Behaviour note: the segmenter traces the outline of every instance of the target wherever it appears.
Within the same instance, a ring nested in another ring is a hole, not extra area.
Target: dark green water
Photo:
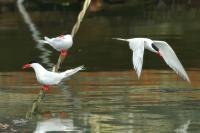
[[[199,105],[200,99],[200,67],[199,56],[200,42],[199,38],[200,30],[200,21],[199,10],[195,8],[188,8],[178,7],[166,11],[159,8],[142,10],[126,5],[115,5],[98,12],[89,12],[84,19],[78,32],[74,39],[74,45],[69,51],[69,55],[62,66],[61,70],[63,70],[84,64],[87,69],[75,75],[65,82],[58,86],[51,87],[40,107],[40,112],[35,119],[28,121],[25,120],[25,114],[30,107],[41,87],[36,81],[33,70],[30,70],[25,72],[21,70],[22,65],[26,63],[31,59],[36,59],[47,68],[50,69],[57,60],[59,53],[47,45],[38,44],[33,39],[39,39],[46,35],[52,37],[59,35],[64,31],[71,32],[72,27],[76,20],[78,9],[61,11],[57,9],[52,11],[41,11],[35,10],[25,11],[25,18],[17,9],[13,12],[5,12],[0,14],[0,58],[1,62],[0,69],[0,132],[32,132],[36,130],[41,132],[48,131],[47,129],[66,128],[69,132],[100,133],[196,133],[200,132],[200,117],[199,113],[200,109]],[[144,58],[144,65],[142,75],[139,81],[132,69],[132,54],[125,42],[123,43],[110,39],[113,37],[122,37],[126,38],[139,37],[147,37],[158,40],[165,40],[172,46],[188,73],[192,83],[191,85],[181,79],[170,69],[165,64],[162,59],[149,52],[146,51]]]

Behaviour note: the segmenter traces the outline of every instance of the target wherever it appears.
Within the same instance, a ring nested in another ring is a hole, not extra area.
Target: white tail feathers
[[[81,70],[85,70],[85,69],[84,65],[77,67],[73,69],[68,70],[64,72],[66,78],[67,77],[68,77],[76,73]]]
[[[38,40],[38,43],[49,43],[45,40]]]
[[[128,42],[128,39],[118,38],[111,38],[117,40],[124,41]]]
[[[44,38],[48,43],[51,39],[45,36]]]
[[[49,43],[50,40],[51,39],[45,36],[44,39],[45,40],[38,40],[39,43]]]

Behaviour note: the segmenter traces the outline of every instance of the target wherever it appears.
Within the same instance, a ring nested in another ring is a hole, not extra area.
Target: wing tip
[[[191,84],[191,82],[188,76],[187,76],[185,80],[190,84]]]
[[[80,70],[86,70],[86,67],[83,65],[81,65],[80,68]]]
[[[82,70],[86,70],[85,69],[84,65],[80,65],[82,66],[79,66],[75,68],[65,71],[65,77],[68,77],[75,74],[76,73]]]
[[[136,72],[137,77],[139,80],[141,76],[141,72],[136,69],[138,68],[134,68],[134,69]]]
[[[50,38],[46,36],[44,36],[44,40],[49,41],[50,41]]]
[[[82,65],[74,69],[78,69],[78,71],[83,71],[87,69],[84,65]]]
[[[140,75],[137,74],[137,78],[140,79]]]
[[[75,68],[75,69],[79,71],[84,70],[86,69],[84,65],[82,65]]]

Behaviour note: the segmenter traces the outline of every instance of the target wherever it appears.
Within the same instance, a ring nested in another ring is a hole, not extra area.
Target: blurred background
[[[87,13],[87,16],[82,23],[78,33],[75,37],[74,41],[74,45],[70,50],[70,55],[67,59],[64,65],[70,67],[82,64],[86,65],[89,71],[114,70],[127,70],[132,68],[132,58],[131,52],[126,44],[110,39],[116,37],[130,38],[137,37],[148,37],[157,40],[165,40],[171,45],[186,68],[198,68],[200,64],[197,58],[198,56],[200,46],[198,45],[200,41],[198,38],[200,31],[199,20],[200,22],[199,8],[200,2],[197,0],[135,0],[92,0],[91,4]],[[59,54],[48,45],[35,44],[34,35],[39,39],[41,39],[45,36],[54,37],[59,35],[66,31],[71,34],[72,28],[77,19],[77,16],[82,6],[84,0],[21,0],[30,19],[28,23],[24,20],[23,13],[20,12],[16,5],[16,0],[0,0],[0,42],[1,40],[0,51],[1,55],[0,58],[4,63],[4,65],[0,65],[0,71],[15,71],[21,69],[21,65],[32,59],[36,59],[44,65],[50,68],[56,63]],[[144,68],[150,69],[154,68],[158,69],[167,68],[165,64],[151,53],[146,52],[144,58]],[[34,25],[36,31],[32,30],[30,25]]]
[[[61,130],[63,127],[71,132],[102,133],[153,133],[157,132],[162,133],[198,133],[200,130],[200,117],[199,113],[200,109],[200,62],[199,58],[200,50],[200,41],[199,37],[200,33],[200,0],[92,0],[91,4],[77,34],[75,35],[73,47],[69,49],[69,55],[65,60],[61,67],[61,71],[84,64],[87,69],[85,71],[78,73],[60,85],[51,87],[40,107],[40,112],[37,114],[35,119],[29,121],[25,119],[25,114],[31,106],[32,102],[36,97],[41,87],[36,81],[34,73],[32,69],[25,71],[21,70],[22,66],[30,60],[35,59],[39,61],[44,67],[50,70],[57,61],[59,53],[47,44],[38,44],[37,40],[41,39],[45,36],[52,37],[58,36],[64,32],[71,33],[72,28],[82,7],[84,0],[0,0],[0,108],[0,132],[39,132],[52,131],[50,127]],[[191,81],[191,85],[177,76],[165,63],[163,59],[150,52],[145,51],[144,60],[143,71],[141,75],[141,79],[137,79],[132,63],[132,53],[127,43],[112,40],[113,37],[131,38],[138,37],[145,37],[157,40],[162,40],[167,41],[174,50],[188,73]]]

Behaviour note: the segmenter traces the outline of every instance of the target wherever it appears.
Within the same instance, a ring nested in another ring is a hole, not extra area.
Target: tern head
[[[30,61],[26,64],[23,66],[23,70],[24,69],[32,67],[33,62],[34,63],[39,63],[37,61],[33,60],[31,61]]]
[[[60,36],[58,37],[63,38],[64,38],[64,36],[68,34],[65,30],[63,33],[62,32]]]
[[[154,44],[154,41],[148,38],[138,38],[143,41],[144,41],[145,48],[149,50],[154,53],[155,53],[160,56],[161,56],[159,48]]]
[[[153,52],[160,56],[161,56],[159,49],[156,47],[154,43],[151,44],[151,45],[153,49]]]
[[[69,32],[65,31],[64,30],[63,35],[67,35],[68,33]]]
[[[60,35],[61,36],[59,37],[64,36],[68,34],[70,34],[66,31],[65,31],[61,33]]]

